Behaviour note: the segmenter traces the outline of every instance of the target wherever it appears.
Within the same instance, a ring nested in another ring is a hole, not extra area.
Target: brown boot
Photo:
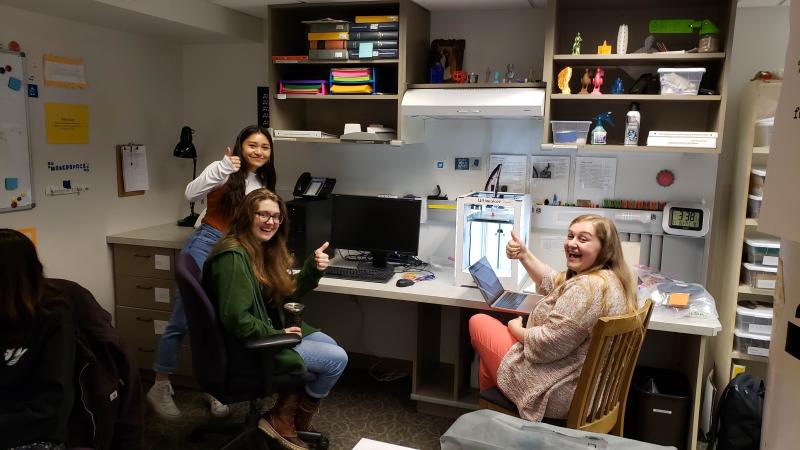
[[[274,407],[261,418],[258,425],[261,430],[269,436],[276,440],[285,448],[291,450],[304,450],[310,448],[305,442],[298,438],[294,423],[294,417],[298,406],[299,394],[296,390],[285,393],[281,393],[278,398]]]
[[[311,424],[313,416],[318,410],[320,403],[320,399],[309,396],[304,390],[300,397],[300,398],[294,422],[296,431],[319,432]]]

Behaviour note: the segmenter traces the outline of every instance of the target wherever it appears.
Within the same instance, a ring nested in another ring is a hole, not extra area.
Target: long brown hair
[[[253,274],[259,283],[269,288],[272,292],[273,296],[279,299],[289,296],[296,290],[296,285],[289,272],[293,264],[293,259],[289,253],[287,246],[288,237],[287,210],[285,203],[278,195],[267,189],[261,188],[253,191],[247,195],[235,211],[228,234],[214,247],[213,254],[241,246],[249,256]],[[273,201],[278,204],[281,215],[284,219],[271,239],[265,242],[259,242],[252,233],[252,226],[260,203],[266,200]]]
[[[622,287],[628,312],[635,312],[638,307],[637,295],[633,275],[628,265],[625,263],[618,232],[612,220],[598,215],[586,214],[577,217],[570,222],[570,227],[577,223],[588,222],[592,225],[595,234],[602,245],[593,266],[580,274],[599,275],[599,271],[608,270],[614,273]],[[555,281],[557,286],[578,274],[568,269],[558,275]],[[603,296],[603,310],[607,312],[607,305]],[[607,281],[604,276],[604,291],[607,286]]]
[[[38,258],[35,246],[29,238],[22,233],[12,229],[0,229],[0,344],[13,346],[21,344],[26,335],[42,313],[46,312],[51,300],[55,300],[52,295],[44,295],[48,289],[45,281],[42,264]]]
[[[270,145],[270,156],[268,160],[264,165],[257,169],[255,173],[257,178],[261,185],[274,192],[276,183],[275,158],[275,152],[273,140],[268,130],[257,125],[249,125],[240,131],[236,139],[232,152],[233,156],[239,157],[242,162],[239,170],[231,175],[226,183],[221,205],[225,217],[228,217],[234,213],[234,209],[242,200],[245,196],[245,186],[248,173],[248,169],[243,149],[244,142],[251,136],[259,133],[265,135]]]

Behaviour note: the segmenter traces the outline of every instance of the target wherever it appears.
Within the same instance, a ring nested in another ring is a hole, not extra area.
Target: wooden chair
[[[650,318],[653,304],[649,298],[637,312],[615,317],[603,317],[599,319],[593,330],[587,354],[570,407],[566,421],[545,419],[546,422],[578,430],[611,434],[622,437],[626,403],[634,369]],[[479,405],[483,408],[518,416],[515,405],[505,397],[497,386],[479,393]]]

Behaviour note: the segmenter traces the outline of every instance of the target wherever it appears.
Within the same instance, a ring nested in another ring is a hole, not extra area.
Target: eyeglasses
[[[273,223],[280,224],[283,222],[283,216],[279,213],[275,214],[271,214],[265,211],[256,211],[255,216],[263,222],[267,223],[272,219]]]

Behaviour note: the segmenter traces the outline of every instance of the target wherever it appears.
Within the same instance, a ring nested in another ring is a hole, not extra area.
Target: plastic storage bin
[[[659,68],[658,71],[662,95],[697,95],[700,83],[705,72],[706,68]]]
[[[766,336],[771,336],[773,316],[773,307],[757,304],[753,307],[749,307],[740,303],[736,310],[736,330],[743,333],[756,334]]]
[[[679,449],[685,449],[691,408],[691,388],[685,376],[677,371],[644,367],[636,367],[626,409],[624,436],[646,442],[677,447]]]
[[[776,239],[745,239],[745,251],[744,253],[746,262],[760,265],[773,266],[777,266],[780,249],[780,241]]]
[[[770,145],[773,131],[774,121],[774,116],[769,118],[761,119],[756,122],[754,137],[754,147],[769,147]]]
[[[766,174],[766,168],[757,168],[755,167],[751,169],[750,177],[749,190],[749,194],[759,197],[763,196],[763,188],[765,180]]]
[[[591,121],[551,121],[552,126],[553,140],[553,144],[586,144],[588,132],[591,125]]]
[[[734,336],[735,340],[734,345],[734,349],[744,354],[768,357],[769,354],[770,336],[761,335],[757,334],[744,332],[734,329]]]
[[[747,263],[743,263],[742,277],[742,281],[753,288],[762,289],[774,289],[775,287],[777,276],[777,267]]]
[[[763,198],[762,196],[753,195],[752,193],[748,195],[746,218],[758,218],[760,214],[760,210]]]

